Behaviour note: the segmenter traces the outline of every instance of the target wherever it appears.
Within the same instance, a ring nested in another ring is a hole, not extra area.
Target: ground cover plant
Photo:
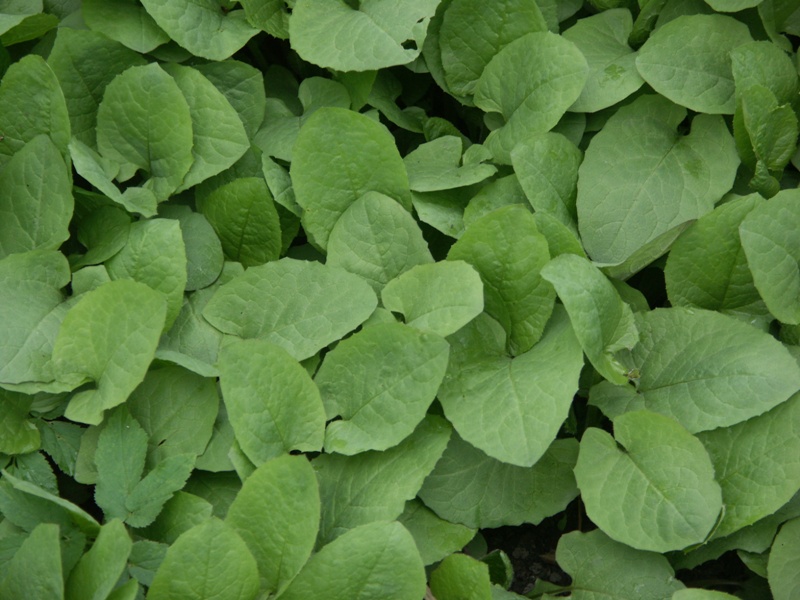
[[[799,4],[791,0],[111,0],[23,0],[0,5],[0,600],[110,599],[469,600],[544,598],[652,600],[795,599],[800,596],[800,160],[797,150]]]

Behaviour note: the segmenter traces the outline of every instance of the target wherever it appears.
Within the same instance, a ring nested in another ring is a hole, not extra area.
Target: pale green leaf
[[[671,597],[670,600],[736,600],[737,597],[723,592],[697,588],[688,588],[676,591]]]
[[[714,479],[714,468],[702,444],[678,423],[669,417],[646,411],[635,411],[619,416],[614,422],[614,437],[600,429],[590,428],[583,435],[575,475],[588,516],[609,536],[634,548],[663,553],[703,542],[714,527],[722,507],[721,488]]]
[[[0,600],[60,600],[64,598],[61,549],[59,543],[59,526],[51,523],[42,523],[35,528],[14,555],[5,569],[5,576],[0,583]]]
[[[476,530],[457,523],[452,523],[439,517],[419,500],[415,499],[406,503],[403,513],[398,517],[398,521],[406,527],[412,535],[425,565],[430,565],[463,548],[476,535]]]
[[[514,204],[526,205],[528,202],[525,194],[516,175],[508,175],[493,180],[485,185],[470,199],[463,212],[463,223],[467,228],[478,219],[497,209]]]
[[[410,195],[406,170],[392,136],[382,125],[363,115],[340,108],[322,108],[315,112],[303,125],[294,147],[291,174],[297,202],[303,209],[303,226],[312,241],[325,250],[332,229],[344,211],[366,192],[375,191],[395,199],[410,210]]]
[[[280,597],[284,600],[307,600],[311,598],[325,598],[329,600],[408,600],[422,598],[425,594],[425,573],[423,565],[411,534],[399,523],[382,521],[363,525],[345,533],[313,555],[288,588]]]
[[[493,175],[498,170],[494,166],[480,163],[462,164],[462,142],[460,138],[450,135],[446,135],[429,142],[422,144],[403,158],[408,175],[410,189],[414,191],[423,192],[435,191],[468,186],[482,181]]]
[[[282,39],[289,39],[289,22],[290,12],[286,0],[242,0],[240,3],[245,12],[247,20],[251,25],[260,29],[275,37]]]
[[[580,233],[588,254],[598,263],[621,264],[675,228],[712,210],[715,202],[731,189],[739,162],[731,136],[721,116],[699,115],[693,120],[690,134],[685,136],[675,131],[687,112],[662,97],[644,96],[617,111],[590,143],[579,171],[577,206]]]
[[[249,138],[253,137],[261,125],[264,118],[266,101],[263,75],[261,71],[249,64],[230,59],[225,61],[211,62],[195,66],[226,98],[239,115]]]
[[[547,242],[538,231],[532,214],[522,206],[509,206],[495,211],[474,222],[451,248],[448,254],[449,260],[462,260],[472,265],[479,273],[484,284],[485,310],[503,326],[508,335],[508,350],[513,355],[522,354],[531,348],[541,336],[554,305],[555,293],[551,285],[540,276],[541,268],[551,259]]]
[[[155,575],[147,596],[148,600],[206,600],[210,598],[217,600],[254,600],[259,588],[259,578],[256,562],[243,540],[230,526],[214,517],[183,533],[169,548]]]
[[[776,537],[769,555],[769,559],[767,568],[769,581],[774,600],[790,600],[800,594],[800,519],[794,519],[783,524],[780,531]]]
[[[82,0],[81,7],[81,13],[84,21],[89,28],[110,38],[139,53],[147,53],[170,41],[170,36],[161,29],[141,4],[135,0]]]
[[[263,338],[285,349],[297,360],[304,360],[357,327],[372,313],[377,305],[377,299],[369,285],[357,276],[337,268],[323,266],[319,263],[287,259],[283,259],[257,267],[251,267],[245,273],[219,288],[203,310],[204,317],[221,331],[244,338]]]
[[[434,333],[421,332],[402,323],[388,323],[366,327],[340,343],[326,355],[315,377],[328,420],[342,417],[328,424],[325,435],[325,451],[351,455],[370,450],[384,450],[396,445],[411,434],[424,417],[438,390],[447,368],[449,346],[443,338]]]
[[[400,4],[382,2],[378,0],[363,0],[354,6],[342,0],[333,0],[323,4],[313,0],[297,0],[288,24],[292,48],[305,60],[314,64],[340,71],[368,71],[411,62],[419,55],[425,39],[428,22],[435,12],[440,0],[409,0]]]
[[[193,54],[214,61],[224,61],[245,45],[258,31],[247,23],[243,10],[222,11],[218,0],[142,0],[144,7],[157,24],[174,41]]]
[[[491,600],[492,596],[489,568],[485,563],[465,554],[454,554],[445,558],[430,575],[430,590],[438,600]]]
[[[236,530],[248,546],[256,561],[261,579],[261,588],[271,593],[281,592],[297,574],[310,556],[315,544],[320,515],[320,500],[315,474],[305,457],[282,456],[261,465],[244,483],[228,511],[226,523]]]
[[[66,413],[67,419],[92,424],[100,423],[104,411],[124,402],[137,385],[143,380],[148,367],[153,358],[159,337],[163,329],[166,313],[166,303],[163,295],[138,282],[125,280],[111,281],[84,295],[68,312],[58,333],[53,350],[53,364],[57,379],[77,382],[94,381],[97,387],[80,391],[71,397]]]
[[[117,519],[112,519],[100,528],[100,531],[91,547],[80,559],[71,572],[67,582],[65,597],[69,600],[105,600],[113,589],[126,566],[132,547],[132,542],[123,523]]]
[[[214,229],[202,214],[194,212],[188,206],[168,205],[162,205],[160,215],[166,218],[178,220],[187,260],[187,279],[185,288],[187,292],[207,287],[213,283],[219,277],[224,265],[223,249]]]
[[[36,451],[41,446],[41,435],[33,421],[29,419],[29,411],[33,400],[31,396],[0,389],[0,403],[3,407],[3,411],[0,415],[0,452],[11,455],[16,454],[25,454]]]
[[[776,97],[778,104],[784,104],[794,102],[798,89],[798,73],[789,56],[775,44],[765,41],[757,41],[743,44],[736,47],[730,54],[731,66],[737,95],[754,86],[763,86],[770,90]]]
[[[644,79],[654,90],[674,102],[697,112],[716,114],[733,114],[735,108],[733,75],[731,69],[730,53],[737,47],[752,40],[747,26],[734,18],[718,14],[710,15],[695,14],[680,16],[657,29],[640,49],[636,61],[636,66]]]
[[[226,408],[238,442],[249,459],[256,465],[291,451],[320,451],[323,442],[325,415],[319,391],[304,368],[282,348],[267,340],[257,339],[232,343],[222,348],[217,365],[220,373],[220,383]]]
[[[211,517],[213,513],[213,507],[208,501],[198,496],[180,490],[165,503],[156,520],[136,533],[150,540],[157,540],[171,545],[180,535]]]

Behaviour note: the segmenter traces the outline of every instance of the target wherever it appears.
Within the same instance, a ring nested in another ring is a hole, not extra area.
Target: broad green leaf
[[[2,7],[2,13],[0,13],[0,34],[4,34],[24,21],[28,17],[38,14],[43,10],[42,1],[38,0],[15,1],[11,0],[4,3]]]
[[[703,542],[714,527],[722,507],[721,488],[714,479],[714,469],[706,451],[700,442],[673,419],[646,410],[624,413],[614,421],[614,437],[599,428],[589,428],[583,435],[575,474],[588,515],[608,536],[632,547],[661,553]]]
[[[762,86],[770,90],[776,97],[778,104],[784,104],[795,101],[798,90],[798,74],[789,56],[775,44],[765,41],[757,41],[743,44],[736,47],[730,54],[731,66],[737,94],[745,91],[754,86]]]
[[[13,557],[6,568],[5,578],[0,583],[0,600],[60,600],[64,598],[64,588],[61,551],[59,543],[59,529],[57,525],[43,522],[34,529]]]
[[[120,251],[127,243],[131,226],[131,220],[130,215],[120,208],[113,206],[102,206],[92,210],[77,223],[76,238],[87,250],[83,256],[72,259],[71,265],[74,270],[89,265],[98,265],[108,260]]]
[[[209,322],[221,331],[244,338],[263,338],[283,348],[297,360],[304,360],[354,329],[375,311],[377,300],[370,286],[357,276],[337,268],[327,267],[315,262],[283,259],[257,267],[251,267],[244,274],[221,286],[205,307],[203,315]]]
[[[448,135],[420,145],[403,158],[408,175],[410,189],[419,192],[427,192],[468,186],[482,181],[493,175],[498,170],[494,166],[481,163],[462,164],[462,140],[457,137]]]
[[[425,565],[430,565],[463,548],[475,536],[476,530],[457,523],[452,523],[439,517],[419,500],[415,499],[406,503],[403,513],[398,517],[398,521],[406,527],[412,535]]]
[[[201,210],[216,232],[222,244],[223,250],[227,258],[240,262],[246,267],[258,265],[278,259],[281,249],[281,235],[279,218],[271,195],[264,180],[260,178],[249,177],[237,179],[223,185],[212,192],[202,203]]]
[[[452,554],[443,560],[430,575],[430,590],[437,600],[491,600],[492,596],[489,568],[485,563],[465,554]]]
[[[636,66],[644,79],[655,91],[676,103],[698,112],[716,114],[733,114],[735,108],[733,75],[731,69],[730,53],[737,47],[752,40],[747,26],[734,18],[718,14],[710,15],[698,15],[681,16],[658,28],[640,49],[636,61]]]
[[[775,600],[790,600],[796,597],[800,592],[800,519],[794,519],[783,524],[769,553],[768,574],[771,591]]]
[[[325,415],[320,393],[305,369],[282,348],[267,340],[257,339],[231,343],[221,349],[218,364],[223,399],[238,442],[247,457],[256,465],[291,451],[319,451],[323,445]]]
[[[34,422],[29,419],[29,413],[33,397],[0,389],[0,404],[3,408],[0,418],[0,452],[7,454],[25,454],[37,450],[41,444],[41,435]]]
[[[424,503],[440,517],[452,523],[460,523],[473,528],[488,528],[526,523],[537,524],[547,517],[562,511],[578,494],[573,471],[578,452],[578,444],[574,439],[556,440],[533,467],[519,467],[492,459],[454,434],[440,461],[425,481],[418,495]]]
[[[451,238],[460,238],[464,231],[463,216],[464,209],[474,189],[470,187],[465,187],[431,192],[412,192],[413,207],[419,220]]]
[[[64,95],[53,71],[39,55],[29,54],[10,66],[3,76],[0,85],[0,105],[3,109],[0,113],[0,131],[2,135],[0,142],[0,167],[5,166],[11,156],[40,134],[47,134],[62,156],[66,157],[68,144],[70,139],[70,122]]]
[[[447,5],[439,32],[439,45],[441,49],[441,61],[447,86],[454,95],[467,96],[473,95],[478,80],[486,67],[498,52],[515,40],[529,33],[547,31],[547,25],[535,0],[504,0],[490,4],[476,0],[454,0]]]
[[[306,600],[312,598],[325,598],[329,600],[408,600],[422,598],[425,594],[425,574],[423,565],[411,534],[399,523],[382,521],[361,526],[345,533],[313,555],[287,589],[280,597],[284,600]]]
[[[419,55],[424,41],[429,20],[434,14],[440,0],[409,0],[401,4],[387,3],[376,0],[365,0],[354,5],[342,0],[336,0],[322,4],[313,0],[297,0],[288,24],[292,48],[305,60],[314,64],[340,71],[368,71],[411,62]]]
[[[163,295],[136,281],[121,280],[110,282],[84,295],[67,313],[56,338],[53,353],[53,368],[58,379],[77,382],[94,381],[97,387],[80,391],[71,397],[65,414],[70,420],[97,425],[102,421],[104,411],[124,402],[130,394],[143,379],[154,354],[165,321],[166,303]]]
[[[771,336],[733,317],[699,309],[671,308],[635,314],[641,340],[631,353],[633,369],[639,376],[636,395],[626,410],[646,409],[673,417],[692,433],[729,426],[761,414],[782,403],[800,388],[800,370],[789,352]]]
[[[242,482],[236,474],[232,472],[211,473],[195,471],[187,482],[184,490],[205,499],[212,504],[214,515],[220,518],[224,518],[229,508],[242,486]]]
[[[77,455],[81,439],[85,429],[75,424],[63,421],[49,421],[39,420],[37,425],[41,434],[42,448],[63,472],[74,478]]]
[[[495,211],[474,222],[451,248],[448,256],[448,260],[463,260],[475,267],[484,283],[485,310],[503,326],[508,335],[508,349],[511,355],[519,355],[530,349],[540,338],[553,309],[555,293],[551,285],[541,277],[540,270],[550,259],[547,241],[537,230],[532,213],[520,206],[509,206]]]
[[[795,394],[792,398],[764,414],[733,426],[700,433],[698,436],[710,455],[716,471],[716,477],[722,489],[725,512],[714,537],[723,537],[741,529],[771,514],[788,502],[800,488],[800,464],[797,460],[800,450],[800,441],[796,433],[800,424],[800,394]]]
[[[800,273],[797,268],[800,263],[800,233],[796,228],[800,222],[799,193],[787,190],[780,193],[769,201],[756,206],[744,219],[739,228],[741,243],[756,287],[771,313],[781,321],[790,324],[800,324]]]
[[[691,133],[684,136],[675,131],[687,112],[662,97],[644,96],[617,111],[590,143],[579,171],[577,206],[580,233],[588,254],[598,263],[620,264],[673,228],[712,211],[715,202],[731,189],[739,162],[731,136],[721,116],[699,115],[692,121]]]
[[[448,423],[439,417],[427,416],[412,434],[398,445],[382,452],[374,451],[364,452],[354,456],[347,456],[336,454],[323,454],[311,461],[319,481],[322,512],[318,543],[325,544],[357,526],[377,521],[395,519],[401,515],[406,501],[416,496],[425,478],[433,469],[446,447],[451,431]]]
[[[163,205],[160,214],[165,218],[178,220],[187,258],[187,279],[185,288],[187,292],[207,287],[216,281],[223,268],[224,262],[223,249],[214,229],[202,214],[192,211],[189,207],[173,205]]]
[[[194,67],[199,71],[224,95],[239,115],[249,138],[253,137],[261,125],[264,118],[266,100],[263,75],[261,71],[251,65],[231,59],[223,61],[206,63]]]
[[[242,0],[240,3],[245,11],[246,17],[248,21],[251,25],[264,31],[275,37],[282,39],[289,39],[289,24],[290,10],[289,12],[286,0]]]
[[[106,263],[106,267],[112,280],[133,280],[147,285],[164,296],[167,306],[165,330],[172,325],[180,312],[187,280],[186,255],[179,222],[168,219],[152,219],[131,224],[127,245]]]
[[[497,178],[482,187],[469,201],[463,212],[463,224],[468,227],[478,219],[497,209],[514,204],[526,205],[528,202],[525,194],[516,175],[509,175]]]
[[[170,36],[161,29],[140,3],[134,0],[82,0],[81,11],[84,21],[89,28],[110,38],[139,53],[147,53],[170,41]]]
[[[97,114],[97,146],[101,155],[117,163],[123,169],[117,177],[118,181],[126,181],[140,168],[150,177],[144,186],[153,192],[159,201],[166,200],[182,183],[193,162],[192,146],[193,142],[192,123],[190,109],[180,88],[162,68],[154,64],[131,67],[112,80],[107,86]]]
[[[101,528],[91,548],[81,558],[71,572],[66,587],[65,597],[69,600],[105,600],[113,589],[125,569],[132,547],[132,542],[123,523],[117,519],[112,519]]]
[[[664,269],[667,291],[671,305],[702,308],[724,312],[763,315],[766,311],[754,283],[739,236],[739,227],[745,217],[763,201],[757,194],[733,200],[719,206],[712,212],[702,217],[681,235],[673,245]]]
[[[366,327],[340,343],[326,355],[315,379],[325,407],[326,420],[342,417],[328,424],[325,435],[325,451],[351,455],[370,450],[384,450],[396,445],[411,434],[424,417],[438,390],[447,368],[449,349],[447,342],[436,333],[421,332],[402,323],[388,323]]]
[[[572,254],[563,254],[549,262],[542,271],[542,276],[553,285],[569,315],[575,335],[592,364],[603,377],[612,382],[621,385],[627,385],[626,368],[614,355],[620,351],[633,348],[639,340],[632,310],[622,300],[611,282],[587,260]]]
[[[524,35],[505,46],[486,66],[478,81],[475,91],[475,104],[486,112],[500,113],[506,124],[491,133],[486,142],[498,161],[508,163],[511,150],[520,142],[534,134],[547,132],[554,127],[567,110],[578,98],[587,79],[588,66],[582,54],[572,42],[549,32],[538,32]]]
[[[162,510],[151,524],[136,533],[143,537],[152,540],[156,540],[168,544],[174,543],[179,536],[195,526],[205,521],[213,515],[213,507],[208,501],[198,496],[182,491],[178,491],[164,505]]]
[[[245,543],[232,527],[215,518],[211,518],[181,535],[169,549],[156,573],[147,596],[149,600],[205,600],[211,598],[218,600],[253,600],[258,592],[259,578],[256,562]]]
[[[0,338],[3,342],[0,346],[0,385],[23,384],[30,382],[49,383],[55,379],[51,358],[53,345],[63,317],[61,313],[64,294],[60,291],[70,280],[69,266],[64,256],[58,252],[41,250],[27,253],[14,254],[0,260]]]
[[[222,11],[218,0],[142,0],[144,7],[157,24],[169,37],[194,55],[214,61],[224,61],[244,46],[246,42],[258,32],[246,22],[244,10]]]
[[[129,559],[129,565],[128,570],[131,576],[143,585],[150,586],[153,578],[165,555],[168,548],[168,545],[148,540],[137,540],[133,545]]]
[[[460,341],[452,341],[455,346],[448,371],[438,396],[447,417],[462,438],[497,460],[521,467],[530,467],[538,461],[553,441],[566,418],[578,387],[578,380],[583,364],[583,353],[565,312],[559,308],[553,315],[540,340],[528,351],[511,358],[504,353],[502,346],[491,347],[485,339],[477,348],[465,350],[456,349]],[[463,330],[465,337],[470,335],[469,326]]]
[[[650,552],[644,552],[614,541],[598,530],[586,533],[576,531],[562,536],[559,541],[556,553],[558,564],[572,577],[571,600],[601,600],[609,598],[616,600],[662,600],[685,587],[676,577],[666,558]]]
[[[408,211],[391,198],[376,192],[368,192],[348,207],[332,228],[328,242],[326,264],[342,268],[363,278],[378,292],[391,280],[415,266],[432,263],[433,259],[418,224]]]
[[[331,231],[342,213],[366,192],[376,191],[395,199],[410,210],[410,196],[406,171],[392,136],[382,125],[363,115],[341,108],[321,108],[303,124],[294,147],[291,174],[297,202],[303,209],[303,226],[312,241],[322,249],[326,248]]]
[[[261,589],[271,593],[281,592],[297,574],[308,559],[314,547],[320,516],[320,502],[317,481],[313,470],[305,457],[283,456],[264,463],[246,480],[228,512],[225,522],[239,534],[248,546],[256,561],[261,579]]]
[[[575,204],[577,192],[578,170],[582,160],[582,152],[561,134],[550,132],[531,136],[517,144],[510,154],[515,173],[528,201],[535,211],[550,213],[571,230],[575,230],[576,209]]]
[[[573,254],[580,257],[586,258],[585,252],[574,230],[563,223],[550,213],[544,212],[536,212],[534,215],[534,220],[539,231],[547,240],[551,256],[554,258],[562,254]],[[618,282],[615,278],[612,282]]]
[[[229,168],[249,149],[250,144],[243,125],[236,111],[221,92],[201,73],[195,69],[168,63],[164,68],[174,79],[188,103],[192,122],[193,140],[192,152],[194,161],[177,191],[186,190],[200,182]]]
[[[398,276],[386,285],[381,294],[382,304],[389,310],[403,315],[407,324],[418,329],[435,333],[442,336],[453,334],[483,311],[483,285],[479,275],[472,266],[462,261],[453,260],[415,266]]]
[[[36,39],[44,35],[59,25],[59,20],[57,16],[47,13],[37,13],[29,16],[13,28],[5,33],[0,38],[0,42],[7,47]]]
[[[643,85],[644,81],[637,70],[635,62],[636,54],[627,42],[634,26],[631,14],[627,9],[619,8],[604,11],[596,15],[581,19],[562,34],[564,38],[574,43],[584,56],[589,66],[589,73],[587,81],[579,97],[569,109],[573,111],[592,113],[616,104],[634,93]]]
[[[183,454],[199,455],[203,453],[211,437],[213,426],[218,410],[219,400],[215,383],[212,379],[205,378],[179,367],[166,366],[150,370],[143,381],[128,398],[126,405],[131,414],[145,431],[148,438],[147,463],[149,469],[168,457]]]

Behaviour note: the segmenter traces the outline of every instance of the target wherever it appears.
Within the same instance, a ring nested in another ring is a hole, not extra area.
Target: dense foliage
[[[526,597],[635,600],[796,599],[800,596],[800,243],[797,41],[800,36],[800,2],[784,0],[10,0],[0,10],[0,600],[204,600],[388,600],[499,600]],[[533,526],[550,538],[552,581],[514,581],[510,558],[484,541]]]

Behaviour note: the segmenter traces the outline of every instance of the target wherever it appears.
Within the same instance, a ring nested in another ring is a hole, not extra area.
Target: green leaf
[[[483,311],[483,284],[479,275],[472,266],[462,261],[452,260],[438,263],[418,265],[401,274],[386,285],[381,294],[382,304],[389,310],[404,315],[406,324],[423,331],[429,331],[442,336],[453,334]]]
[[[634,548],[659,552],[678,550],[705,540],[714,526],[722,508],[721,488],[714,479],[714,468],[702,444],[678,423],[669,417],[646,411],[624,413],[614,421],[614,437],[600,429],[588,428],[581,439],[581,449],[575,469],[575,474],[588,515],[607,535]]]
[[[547,517],[563,511],[578,494],[573,471],[578,453],[578,444],[574,439],[556,440],[533,467],[519,467],[492,459],[454,434],[440,461],[425,481],[418,495],[439,517],[453,523],[460,523],[472,528],[488,528],[526,523],[537,524]]]
[[[138,282],[122,280],[107,283],[83,295],[67,314],[58,333],[53,350],[53,367],[59,381],[95,381],[96,388],[83,390],[72,396],[65,414],[70,420],[92,424],[101,423],[104,411],[124,402],[130,394],[143,379],[154,354],[165,321],[166,305],[163,295]]]
[[[765,87],[756,85],[744,91],[740,96],[741,104],[742,120],[751,144],[754,157],[758,161],[756,165],[756,176],[760,165],[767,170],[780,172],[787,165],[797,146],[798,120],[790,104],[779,105],[773,93]]]
[[[289,19],[290,13],[286,0],[242,0],[240,3],[245,11],[246,17],[248,21],[251,25],[264,31],[275,37],[282,39],[289,39]]]
[[[666,286],[670,302],[673,306],[694,307],[730,313],[764,315],[766,310],[755,286],[739,236],[739,227],[743,220],[763,199],[754,194],[732,200],[719,206],[712,212],[702,217],[681,235],[673,245],[664,270]]]
[[[315,378],[324,405],[327,419],[342,417],[328,424],[325,436],[325,451],[350,455],[369,450],[384,450],[398,444],[411,433],[424,417],[438,390],[446,370],[450,347],[443,338],[434,333],[425,333],[399,323],[388,323],[367,327],[340,343],[327,354]]]
[[[429,20],[434,14],[440,0],[410,0],[401,4],[388,4],[373,0],[365,0],[353,6],[346,1],[338,0],[324,4],[310,0],[297,0],[288,23],[292,48],[305,60],[314,64],[340,71],[368,71],[411,62],[419,55],[424,41]]]
[[[682,15],[657,29],[640,49],[635,62],[640,74],[655,91],[676,103],[698,112],[716,114],[733,114],[735,106],[733,77],[730,54],[737,47],[752,40],[747,26],[734,18],[718,14],[710,15]]]
[[[159,201],[166,200],[182,183],[193,162],[192,146],[193,142],[192,123],[190,109],[179,86],[161,67],[154,63],[149,65],[131,67],[113,79],[107,86],[97,114],[97,146],[101,155],[115,162],[123,169],[117,179],[124,182],[140,169],[150,176],[144,186],[153,192]]]
[[[332,229],[345,210],[366,192],[375,191],[395,199],[410,210],[410,196],[406,171],[392,136],[382,125],[363,115],[340,108],[323,108],[316,111],[305,123],[301,129],[294,147],[291,174],[297,202],[303,209],[303,226],[313,243],[325,250]]]
[[[795,458],[800,450],[800,444],[796,432],[800,424],[800,394],[795,394],[792,398],[764,414],[733,426],[700,433],[698,437],[710,455],[716,471],[716,477],[722,489],[725,512],[714,537],[726,536],[770,515],[790,500],[800,487],[800,466]]]
[[[244,338],[263,338],[283,348],[297,360],[304,360],[354,329],[371,315],[377,305],[377,300],[371,288],[360,278],[340,269],[324,266],[318,263],[291,259],[284,259],[253,268],[219,288],[203,310],[204,317],[221,331]]]
[[[684,588],[683,584],[674,577],[674,572],[666,558],[653,553],[640,551],[612,540],[599,530],[587,533],[574,532],[561,536],[556,553],[557,562],[573,579],[570,597],[574,600],[596,600],[600,598],[612,598],[616,600],[661,600]]]
[[[699,115],[693,119],[690,135],[683,136],[676,132],[687,111],[658,96],[643,96],[617,111],[590,143],[579,171],[577,206],[580,233],[588,254],[598,263],[619,264],[632,257],[638,251],[679,225],[710,212],[715,202],[731,189],[739,162],[731,136],[721,116]]]
[[[4,340],[0,348],[0,383],[5,386],[9,384],[23,384],[33,382],[48,383],[55,379],[51,358],[53,346],[62,318],[61,312],[64,295],[60,290],[70,282],[69,266],[64,256],[58,252],[41,250],[26,253],[14,254],[0,260],[0,339]]]
[[[463,212],[463,224],[468,227],[478,219],[497,209],[514,204],[526,205],[528,201],[518,179],[517,175],[508,175],[493,180],[482,187],[469,201]]]
[[[277,260],[281,251],[281,234],[279,218],[271,195],[264,180],[260,178],[249,177],[236,179],[212,191],[201,205],[202,212],[217,233],[227,258],[240,262],[246,267],[258,265]]]
[[[614,355],[621,350],[633,348],[638,341],[638,333],[630,307],[623,302],[613,285],[602,273],[587,260],[573,254],[564,254],[552,260],[542,270],[542,276],[553,285],[569,315],[575,335],[592,364],[603,377],[612,382],[622,385],[628,384],[627,370]]]
[[[329,600],[398,600],[422,598],[425,594],[425,573],[420,557],[410,533],[401,524],[394,522],[377,522],[364,525],[347,532],[323,548],[312,557],[281,596],[282,600],[306,600],[310,598],[325,598]]]
[[[319,451],[323,445],[325,415],[320,393],[305,369],[282,348],[267,340],[255,339],[232,343],[221,349],[218,364],[222,393],[237,440],[247,457],[256,465],[291,451]]]
[[[382,452],[371,451],[352,456],[336,454],[323,454],[311,461],[319,481],[322,512],[318,543],[325,544],[357,526],[376,521],[395,519],[401,515],[406,501],[416,496],[425,478],[433,469],[446,447],[451,431],[448,423],[439,417],[428,415],[418,426],[415,432],[398,445]]]
[[[185,288],[187,292],[207,287],[216,281],[222,270],[224,263],[224,258],[221,243],[214,230],[208,221],[202,214],[192,211],[189,207],[173,205],[163,205],[160,214],[165,218],[178,220],[180,226],[182,239],[185,247],[187,262],[187,279]]]
[[[23,598],[27,600],[59,600],[64,598],[61,551],[59,541],[59,528],[56,524],[42,523],[35,528],[22,545],[8,564],[5,577],[0,583],[0,600],[17,600]]]
[[[112,519],[100,528],[100,532],[91,547],[80,559],[71,572],[66,587],[66,599],[71,600],[105,600],[113,589],[125,569],[133,544],[123,523],[117,519]]]
[[[30,54],[11,65],[3,75],[0,85],[0,105],[3,109],[0,113],[0,131],[2,135],[0,142],[0,167],[5,166],[11,156],[40,134],[47,134],[63,157],[67,156],[67,148],[70,138],[70,121],[63,93],[54,72],[40,56]]]
[[[243,10],[222,11],[218,0],[142,0],[144,7],[159,27],[165,31],[171,39],[193,54],[214,61],[221,61],[228,58],[245,45],[258,31],[248,24]]]
[[[81,5],[81,11],[84,21],[89,28],[110,38],[139,53],[147,53],[170,41],[170,36],[161,29],[140,3],[134,0],[84,0]]]
[[[252,139],[264,120],[266,100],[263,73],[256,68],[248,64],[230,59],[224,61],[201,64],[194,67],[204,75],[226,98],[239,115],[247,133],[248,137]]]
[[[364,278],[377,293],[390,281],[415,266],[432,263],[433,259],[418,224],[408,211],[391,198],[376,192],[368,192],[348,207],[332,228],[328,242],[326,264],[342,268]]]
[[[258,592],[259,580],[256,562],[245,543],[232,527],[214,517],[183,533],[168,550],[156,573],[147,596],[149,600],[204,600],[210,598],[217,600],[253,600]]]
[[[408,175],[410,189],[419,192],[435,191],[468,186],[482,181],[493,175],[498,170],[494,166],[481,163],[462,164],[462,142],[460,138],[454,136],[446,135],[429,142],[422,144],[403,158]]]
[[[577,192],[578,170],[582,160],[582,152],[561,134],[550,132],[530,136],[516,145],[510,154],[515,173],[528,201],[535,211],[549,213],[572,230],[575,230],[576,210],[575,204]]]
[[[776,537],[769,555],[768,572],[770,587],[775,600],[789,600],[797,595],[800,591],[800,544],[800,519],[794,519],[783,524],[780,531]]]
[[[602,11],[604,12],[582,19],[563,33],[564,38],[574,43],[584,56],[589,66],[589,73],[587,81],[579,97],[569,109],[573,111],[592,113],[612,106],[623,100],[638,90],[644,83],[635,65],[636,53],[627,43],[633,28],[633,21],[630,11],[623,8]]]
[[[131,414],[148,435],[147,464],[150,469],[167,457],[184,454],[201,455],[210,440],[218,409],[219,401],[215,382],[179,367],[165,366],[148,372],[144,380],[127,399],[126,405]]]
[[[447,556],[458,551],[468,544],[476,534],[476,530],[456,523],[452,523],[439,517],[419,500],[415,499],[406,503],[403,513],[398,517],[398,521],[406,527],[413,536],[423,562],[426,566],[438,562]]]
[[[246,479],[229,510],[225,521],[243,538],[256,560],[261,578],[261,589],[270,593],[279,593],[292,581],[311,555],[315,543],[320,517],[320,502],[317,482],[313,469],[304,457],[283,456],[264,463]]]
[[[578,387],[579,374],[583,366],[583,353],[565,312],[557,309],[539,341],[528,351],[513,358],[506,356],[501,346],[492,347],[485,338],[477,344],[466,337],[478,331],[473,327],[464,328],[462,337],[452,342],[455,346],[446,377],[439,392],[439,400],[448,419],[465,440],[495,459],[522,467],[530,467],[538,461],[553,441],[566,418]],[[455,349],[465,341],[471,345],[467,350]]]
[[[30,396],[0,389],[0,403],[3,407],[3,411],[0,415],[0,452],[11,455],[16,454],[25,454],[36,451],[41,446],[41,438],[40,433],[33,421],[29,419],[29,412],[33,398]]]
[[[453,554],[444,559],[430,575],[430,590],[438,600],[491,600],[492,596],[489,572],[489,567],[484,563],[464,554]]]
[[[696,588],[689,588],[677,591],[671,596],[671,600],[735,600],[737,597],[726,593],[722,592]]]
[[[25,1],[9,2],[4,3],[0,17],[0,34],[4,34],[21,23],[27,18],[33,15],[40,13],[43,9],[41,0],[29,0]]]
[[[27,17],[15,27],[2,35],[0,42],[7,47],[36,39],[44,35],[59,25],[59,19],[55,15],[44,13],[40,13]]]
[[[476,0],[455,0],[447,3],[439,33],[439,45],[441,49],[441,61],[447,87],[454,95],[469,96],[473,94],[481,74],[497,53],[515,40],[531,32],[543,32],[547,30],[547,25],[535,0],[504,0],[490,4]]]
[[[508,350],[513,355],[519,355],[530,349],[540,338],[553,309],[555,293],[551,285],[540,276],[541,269],[550,259],[547,241],[538,231],[532,213],[520,206],[509,206],[495,211],[474,222],[451,248],[448,256],[448,260],[463,260],[475,267],[484,283],[485,310],[501,324],[508,334]]]
[[[112,280],[133,280],[147,285],[153,290],[161,293],[167,301],[167,311],[164,329],[168,329],[174,322],[180,312],[187,280],[186,255],[179,222],[167,219],[152,219],[131,224],[127,245],[106,263],[106,267]]]
[[[108,260],[120,251],[127,243],[131,225],[130,215],[120,208],[113,206],[102,206],[93,210],[78,222],[76,236],[79,242],[88,249],[82,257],[73,258],[71,265],[74,270],[89,265],[98,265]]]
[[[506,124],[490,134],[486,142],[498,161],[508,163],[511,150],[520,142],[534,134],[547,132],[554,127],[567,110],[578,98],[587,79],[588,66],[582,54],[572,42],[549,32],[539,32],[524,35],[505,46],[486,66],[478,81],[475,91],[475,104],[486,112],[500,113]],[[516,81],[515,85],[509,86],[508,81]]]
[[[745,91],[754,86],[766,87],[774,94],[779,105],[794,102],[798,89],[798,74],[788,55],[775,44],[765,41],[757,41],[743,44],[736,47],[730,54],[731,66],[737,94]]]
[[[162,510],[151,524],[136,533],[148,539],[158,540],[167,544],[173,544],[179,536],[193,527],[205,521],[212,516],[213,508],[208,501],[198,496],[178,490],[164,505]]]

